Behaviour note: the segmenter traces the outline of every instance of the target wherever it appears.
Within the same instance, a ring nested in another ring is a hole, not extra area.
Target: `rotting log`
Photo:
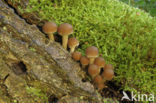
[[[15,11],[18,15],[24,19],[25,19],[26,22],[30,24],[34,24],[40,27],[41,26],[48,20],[42,20],[39,16],[37,12],[30,12],[22,11],[26,9],[29,3],[29,0],[2,0],[5,1],[10,7],[14,8]]]
[[[60,103],[102,103],[102,99],[100,95],[95,91],[93,85],[88,82],[82,82],[82,78],[84,78],[84,73],[81,69],[78,63],[74,62],[71,58],[71,55],[67,51],[63,49],[59,43],[54,42],[48,45],[48,41],[43,33],[40,32],[36,26],[37,25],[31,25],[24,21],[26,20],[20,18],[4,1],[0,0],[0,103],[46,103],[46,99],[51,103],[57,102]],[[46,98],[44,94],[46,94]]]

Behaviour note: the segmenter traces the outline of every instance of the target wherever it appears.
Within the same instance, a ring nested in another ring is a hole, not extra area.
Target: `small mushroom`
[[[88,69],[88,73],[92,78],[92,79],[96,78],[94,77],[97,76],[100,72],[97,65],[93,64],[90,64]]]
[[[73,52],[72,54],[72,58],[76,61],[79,61],[81,57],[81,52],[75,51],[77,52]]]
[[[93,82],[96,84],[104,83],[104,81],[101,75],[98,75],[94,78]]]
[[[85,54],[86,52],[86,55],[89,59],[90,60],[90,64],[93,64],[94,62],[94,60],[97,56],[98,58],[99,53],[98,55],[98,48],[94,46],[91,46],[87,48]]]
[[[52,41],[53,43],[54,39],[53,32],[54,34],[57,30],[57,26],[56,23],[52,22],[47,22],[43,25],[42,30],[43,32],[47,34],[51,42]]]
[[[67,49],[68,37],[69,35],[73,33],[73,29],[72,25],[67,23],[65,23],[61,24],[58,28],[58,32],[60,36],[61,35],[63,38],[62,42],[63,40],[62,44],[64,49]]]
[[[98,66],[100,71],[101,71],[101,68],[104,68],[105,64],[105,60],[101,57],[97,57],[96,59],[95,57],[94,64]]]
[[[111,69],[106,68],[108,69],[105,68],[102,74],[103,79],[106,80],[112,80],[114,76],[114,71],[115,70]]]
[[[89,63],[89,59],[87,57],[83,56],[80,58],[80,62],[81,64],[83,69],[85,69],[85,68]]]
[[[75,49],[75,47],[79,45],[79,42],[76,38],[72,37],[74,38],[69,38],[68,42],[68,46],[70,49],[70,53],[73,53]]]
[[[114,71],[114,68],[112,64],[106,64],[104,68],[107,69],[113,69]]]
[[[103,89],[107,87],[104,83],[99,83],[101,84],[97,84],[98,91],[102,91]]]

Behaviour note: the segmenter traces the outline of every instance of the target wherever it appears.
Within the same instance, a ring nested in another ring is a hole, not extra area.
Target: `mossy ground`
[[[55,21],[58,25],[65,22],[72,24],[74,28],[74,33],[71,35],[76,37],[80,41],[80,45],[77,51],[81,51],[84,55],[84,52],[87,47],[92,45],[98,47],[101,55],[104,57],[107,62],[114,65],[115,69],[116,76],[113,81],[118,84],[119,82],[124,90],[135,91],[135,92],[139,91],[142,93],[156,93],[156,59],[155,61],[156,53],[156,19],[152,17],[147,13],[139,9],[134,8],[116,0],[54,0],[53,2],[50,0],[30,0],[30,4],[24,12],[37,12],[41,18],[41,19],[45,19],[51,21]]]

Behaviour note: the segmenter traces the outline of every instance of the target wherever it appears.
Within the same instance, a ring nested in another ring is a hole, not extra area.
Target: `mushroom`
[[[68,46],[70,49],[70,53],[73,53],[75,49],[75,47],[79,45],[79,42],[76,38],[72,37],[74,38],[69,38],[68,42]]]
[[[104,83],[103,79],[101,75],[97,75],[94,79],[93,82],[96,84]]]
[[[105,60],[101,57],[97,57],[96,59],[95,57],[94,64],[97,65],[99,68],[100,71],[102,67],[103,69],[105,65]]]
[[[97,74],[98,75],[100,72],[97,65],[94,64],[90,64],[88,69],[88,73],[92,78],[93,80]]]
[[[114,71],[114,68],[112,64],[106,64],[104,68],[107,69],[113,69]]]
[[[98,48],[94,46],[91,46],[87,48],[85,54],[86,52],[86,55],[89,59],[90,60],[90,64],[93,64],[94,62],[94,60],[97,56],[98,58]]]
[[[80,58],[80,62],[81,64],[83,69],[85,69],[85,68],[89,63],[89,59],[87,57],[83,56]]]
[[[112,80],[112,79],[114,76],[114,70],[109,68],[105,69],[107,68],[105,68],[102,74],[103,79],[106,80]]]
[[[52,22],[47,22],[43,25],[42,30],[43,32],[47,34],[51,42],[52,41],[53,43],[54,39],[53,32],[54,34],[57,30],[57,26],[56,23]]]
[[[104,83],[99,83],[101,84],[97,84],[98,91],[100,91],[107,87]]]
[[[72,54],[72,58],[76,61],[79,61],[81,57],[81,52],[75,51],[77,52],[73,52]]]
[[[72,25],[67,23],[65,23],[61,24],[58,28],[58,32],[60,36],[61,35],[63,38],[62,42],[63,40],[62,44],[64,49],[67,49],[68,37],[69,35],[73,33],[73,29]]]

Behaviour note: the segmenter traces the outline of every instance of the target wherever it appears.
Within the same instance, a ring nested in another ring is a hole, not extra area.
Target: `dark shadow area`
[[[51,103],[58,103],[58,99],[55,95],[51,95],[48,99],[48,102]]]
[[[27,69],[25,64],[21,61],[22,62],[16,63],[12,63],[12,68],[13,72],[17,75],[26,74],[27,73]]]

